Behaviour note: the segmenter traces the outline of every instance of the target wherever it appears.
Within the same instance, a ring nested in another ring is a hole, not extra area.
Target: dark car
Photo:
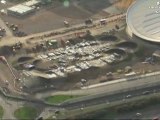
[[[86,22],[85,23],[86,25],[93,24],[93,20],[92,19],[88,19],[84,21]]]
[[[150,94],[150,91],[145,91],[141,94],[145,95]]]

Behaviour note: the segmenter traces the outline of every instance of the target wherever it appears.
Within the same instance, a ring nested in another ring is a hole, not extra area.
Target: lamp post
[[[88,91],[89,81],[87,85],[87,80],[85,79],[81,79],[81,83],[83,87],[85,86],[86,87],[86,91],[88,94]]]

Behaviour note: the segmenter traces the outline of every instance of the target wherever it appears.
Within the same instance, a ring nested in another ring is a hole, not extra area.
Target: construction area
[[[159,67],[153,69],[152,63],[155,61],[150,57],[155,50],[157,49],[155,48],[147,53],[151,55],[150,56],[144,55],[148,58],[142,58],[140,59],[136,56],[142,52],[141,44],[138,42],[130,40],[125,33],[125,16],[124,12],[133,1],[126,2],[122,1],[117,2],[113,1],[103,0],[106,5],[96,0],[94,2],[82,0],[71,2],[68,7],[62,7],[62,3],[58,1],[54,1],[53,5],[50,6],[42,5],[34,0],[18,4],[7,2],[5,6],[1,4],[2,9],[7,6],[8,11],[12,12],[12,15],[1,14],[2,20],[2,37],[0,42],[2,47],[0,49],[1,63],[1,67],[6,70],[1,69],[1,73],[0,77],[2,84],[2,90],[13,94],[37,92],[47,90],[59,90],[80,89],[84,85],[90,85],[104,82],[137,74],[141,74],[149,71],[153,71]],[[39,7],[39,9],[28,14],[20,16],[14,15],[14,9],[20,8],[18,7],[25,6],[36,9],[33,6]],[[151,63],[146,65],[142,64],[142,62]],[[3,75],[8,72],[8,76]],[[141,69],[145,67],[150,69]],[[47,13],[50,17],[46,17]],[[37,15],[41,15],[38,18]],[[29,32],[25,31],[28,29]],[[28,34],[30,31],[31,35]]]
[[[71,1],[68,6],[65,7],[63,3],[58,0],[53,1],[51,6],[45,5],[35,2],[37,0],[31,0],[34,2],[30,2],[22,3],[17,5],[14,3],[7,2],[5,5],[0,5],[0,9],[7,11],[8,11],[8,14],[1,14],[0,16],[9,26],[13,24],[13,25],[17,25],[20,31],[24,32],[26,34],[32,34],[41,32],[48,31],[64,27],[64,21],[68,22],[70,26],[72,26],[76,24],[84,24],[86,19],[94,19],[92,20],[100,19],[104,18],[104,15],[106,17],[123,12],[123,10],[118,9],[112,10],[117,6],[111,6],[113,0],[107,1],[109,0],[102,0],[102,3],[97,0],[91,1],[93,0],[86,0],[88,1],[82,0],[71,0]],[[117,5],[118,6],[122,6],[123,4],[122,3]],[[5,9],[6,7],[7,5],[7,10]]]
[[[135,40],[134,42],[126,35],[125,28],[125,15],[123,12],[133,1],[128,2],[126,6],[123,1],[117,2],[105,0],[103,4],[96,0],[93,2],[81,0],[72,2],[68,7],[62,7],[63,4],[57,1],[54,2],[53,6],[42,6],[33,0],[32,2],[27,2],[16,5],[12,3],[7,6],[8,10],[12,15],[1,15],[4,28],[1,30],[4,34],[0,41],[1,49],[0,47],[1,65],[0,80],[2,88],[6,92],[14,94],[24,93],[33,93],[48,90],[56,91],[61,90],[80,89],[85,85],[90,85],[104,82],[137,74],[142,74],[145,72],[149,72],[159,68],[158,66],[153,69],[151,64],[155,62],[152,57],[145,55],[140,56],[143,50],[141,44]],[[33,6],[39,7],[39,9],[30,14],[21,16],[13,15],[15,9],[25,6],[33,8],[32,4],[36,4]],[[151,55],[157,49],[153,47],[154,48],[147,53]],[[150,68],[145,70],[139,66],[143,66]],[[8,72],[8,76],[3,75]],[[20,32],[17,37],[17,31]],[[45,16],[47,13],[50,17]],[[152,63],[150,64],[144,64],[146,63]]]
[[[90,108],[95,111],[99,111],[99,106],[109,106],[118,102],[126,104],[134,99],[152,94],[154,95],[160,91],[159,87],[160,65],[160,53],[159,44],[149,43],[133,34],[131,35],[127,29],[127,9],[137,0],[0,0],[0,90],[1,94],[0,101],[1,101],[0,108],[0,118],[3,116],[3,119],[30,119],[41,120],[42,118],[47,119],[58,119],[67,118],[66,115],[73,115],[72,111],[81,116],[86,113],[87,113]],[[1,115],[3,111],[5,115]],[[2,107],[5,110],[1,111]]]
[[[123,36],[125,27],[125,14],[122,14],[133,1],[129,1],[125,5],[123,1],[115,2],[113,1],[103,0],[103,4],[95,0],[94,2],[81,0],[72,2],[66,7],[62,7],[62,3],[58,1],[54,1],[53,6],[46,6],[41,4],[35,0],[31,0],[17,5],[9,5],[7,8],[9,14],[5,15],[1,15],[6,24],[6,36],[10,42],[9,42],[8,46],[3,37],[0,44],[6,44],[2,48],[1,46],[0,55],[5,57],[5,60],[1,60],[6,64],[1,66],[11,73],[11,75],[3,81],[4,88],[11,92],[11,88],[14,87],[15,91],[21,92],[22,91],[31,93],[46,90],[59,90],[80,89],[84,80],[88,84],[94,84],[104,82],[123,77],[131,71],[135,74],[140,74],[139,72],[135,72],[132,70],[134,66],[130,67],[130,60],[133,56],[134,59],[141,46],[134,41],[128,41],[129,38]],[[38,7],[40,8],[33,13],[25,13],[19,16],[15,15],[14,10],[24,8],[21,6],[26,6],[32,8]],[[7,36],[11,29],[12,33],[26,29],[26,26],[33,30],[28,30],[34,35],[28,35],[26,32],[19,34],[22,35],[19,39],[18,36],[11,38],[11,34]],[[47,22],[47,24],[41,23],[46,21],[42,19],[53,20],[51,13],[54,15],[54,22]],[[37,14],[45,15],[49,13],[49,17],[44,17],[36,18]],[[54,30],[55,25],[60,25],[61,29]],[[33,33],[34,29],[38,29],[37,34]],[[26,24],[19,25],[22,21]],[[31,20],[32,25],[27,24]],[[64,25],[69,23],[69,27]],[[9,90],[7,85],[11,85]],[[75,14],[66,14],[70,12]],[[44,29],[45,33],[38,33],[39,32],[43,32]],[[114,70],[116,66],[118,70]],[[74,25],[78,23],[82,24]],[[48,25],[45,27],[42,25]],[[23,37],[24,34],[27,37]],[[135,69],[139,69],[136,66]],[[126,68],[123,70],[120,68]],[[12,21],[14,18],[15,22]],[[34,19],[36,23],[33,22]],[[142,72],[143,70],[138,70]],[[55,16],[55,14],[59,16]],[[78,22],[74,21],[78,20]]]
[[[109,105],[112,101],[114,97],[124,103],[133,96],[128,92],[123,92],[127,89],[135,89],[141,86],[142,82],[145,87],[150,83],[157,79],[151,80],[155,73],[159,75],[160,65],[160,54],[159,45],[149,43],[133,35],[133,36],[128,35],[126,19],[127,9],[135,0],[100,0],[73,0],[48,0],[49,4],[44,1],[46,0],[25,0],[20,2],[9,0],[0,0],[0,90],[6,100],[4,105],[8,105],[12,110],[11,114],[18,108],[25,105],[34,106],[38,109],[38,114],[33,118],[38,120],[37,117],[51,118],[51,114],[54,117],[65,112],[65,114],[71,110],[79,110],[81,115],[86,110],[86,108],[103,102],[104,104]],[[108,95],[104,100],[104,93],[110,95],[111,92],[122,92],[120,96],[115,95],[108,100]],[[4,118],[13,118],[8,115],[8,109],[6,109],[7,112]],[[62,97],[63,100],[58,102],[54,100]],[[137,92],[141,95],[147,91]],[[7,103],[9,101],[13,102],[12,107],[11,105]],[[102,95],[99,99],[97,96]],[[92,99],[92,103],[88,102]],[[86,101],[82,102],[84,98]],[[16,105],[16,109],[13,106]]]

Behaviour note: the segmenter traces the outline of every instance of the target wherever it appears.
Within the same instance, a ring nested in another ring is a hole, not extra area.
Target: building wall
[[[17,16],[18,17],[22,17],[29,14],[34,12],[36,10],[34,9],[29,11],[28,11],[22,14],[14,11],[8,10],[7,9],[7,14],[10,15]]]

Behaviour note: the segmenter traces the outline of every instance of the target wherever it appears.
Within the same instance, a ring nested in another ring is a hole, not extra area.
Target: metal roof
[[[8,9],[8,10],[19,13],[20,14],[24,14],[28,12],[33,10],[35,8],[30,7],[20,4],[9,8]]]
[[[42,1],[34,0],[30,0],[30,1],[25,2],[22,4],[30,7],[31,7],[40,3]]]
[[[126,17],[127,23],[127,24],[129,28],[132,32],[132,33],[141,38],[149,41],[156,42],[160,42],[160,0],[138,0],[132,4],[128,10],[127,15],[127,19]]]

